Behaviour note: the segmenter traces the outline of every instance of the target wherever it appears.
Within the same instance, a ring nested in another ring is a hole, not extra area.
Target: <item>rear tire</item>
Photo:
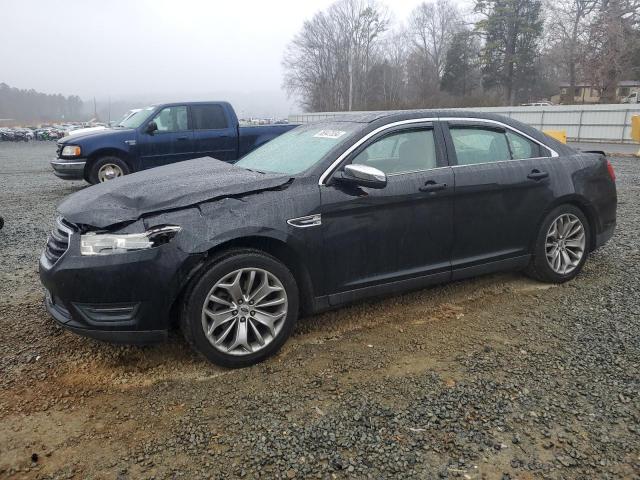
[[[100,183],[129,174],[130,170],[126,162],[119,158],[114,156],[106,156],[100,158],[91,164],[88,176],[89,183],[94,184]]]
[[[213,260],[205,269],[201,276],[194,281],[184,296],[180,327],[188,343],[211,362],[224,367],[237,368],[249,366],[264,360],[277,352],[293,331],[299,312],[299,291],[294,277],[287,267],[275,258],[261,251],[252,249],[239,249],[226,252]]]
[[[571,280],[581,271],[588,256],[591,239],[589,222],[583,212],[576,206],[566,203],[555,208],[546,215],[541,225],[536,237],[531,261],[525,272],[529,276],[543,282],[552,283],[561,283]]]

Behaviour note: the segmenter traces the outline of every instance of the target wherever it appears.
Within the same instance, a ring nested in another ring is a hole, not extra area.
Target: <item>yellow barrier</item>
[[[633,115],[631,118],[631,138],[636,142],[640,143],[640,115]],[[637,157],[640,157],[640,149],[636,154]]]
[[[640,115],[633,115],[631,118],[631,138],[636,142],[640,143]]]
[[[567,143],[567,138],[566,131],[564,130],[543,130],[543,133],[565,144]]]

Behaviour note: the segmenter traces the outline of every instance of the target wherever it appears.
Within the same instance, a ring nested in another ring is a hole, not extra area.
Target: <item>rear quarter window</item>
[[[540,146],[526,138],[511,131],[507,131],[506,136],[511,150],[512,158],[515,159],[519,159],[534,158],[542,156],[540,153]]]

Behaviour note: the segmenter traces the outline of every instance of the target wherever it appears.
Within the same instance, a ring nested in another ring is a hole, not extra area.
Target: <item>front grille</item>
[[[77,229],[74,225],[67,222],[61,217],[56,218],[56,224],[48,239],[44,254],[47,259],[53,266],[67,250],[69,246],[69,236]]]
[[[57,143],[57,147],[56,154],[57,158],[60,158],[62,153],[63,147],[64,146],[60,143]]]

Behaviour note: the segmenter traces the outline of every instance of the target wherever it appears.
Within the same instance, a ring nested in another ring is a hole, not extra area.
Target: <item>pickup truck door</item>
[[[194,146],[197,157],[208,156],[219,160],[228,161],[232,161],[237,159],[237,153],[238,133],[236,125],[231,125],[223,107],[218,104],[199,104],[190,106],[192,123],[194,128]]]
[[[145,128],[139,136],[140,169],[146,169],[194,158],[194,151],[193,132],[190,128],[188,110],[188,106],[171,106],[163,108],[150,120],[156,123],[158,129],[151,133],[146,133]]]

